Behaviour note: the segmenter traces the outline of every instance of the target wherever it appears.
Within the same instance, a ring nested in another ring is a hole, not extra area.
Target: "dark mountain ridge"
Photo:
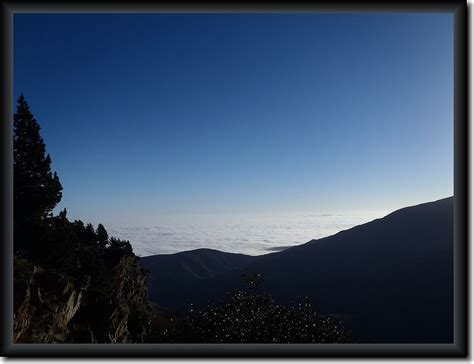
[[[155,288],[154,292],[150,292],[150,299],[159,305],[163,304],[167,305],[166,301],[163,302],[154,298],[162,296],[162,289],[167,290],[181,289],[182,285],[188,286],[194,282],[200,280],[208,279],[229,271],[241,268],[251,263],[256,257],[240,254],[227,253],[216,250],[208,249],[198,249],[167,255],[158,255],[145,257],[141,258],[141,265],[149,271],[149,282],[150,286]],[[175,309],[174,305],[168,306],[168,308]],[[166,287],[161,283],[166,282]]]
[[[335,234],[275,253],[252,257],[206,250],[193,251],[172,255],[165,255],[142,258],[142,265],[150,270],[150,298],[158,304],[173,310],[186,310],[192,302],[198,308],[211,301],[225,300],[228,293],[243,285],[241,268],[262,274],[263,288],[281,302],[287,302],[297,298],[309,297],[319,313],[334,314],[344,317],[355,338],[362,342],[453,342],[453,197],[440,200],[400,209],[382,218]],[[205,271],[209,274],[196,273]]]

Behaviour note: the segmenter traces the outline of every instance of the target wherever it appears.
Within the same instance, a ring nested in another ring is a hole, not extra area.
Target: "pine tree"
[[[93,247],[97,247],[97,236],[94,228],[92,224],[90,223],[88,223],[85,227],[84,239],[83,243],[88,246]]]
[[[59,202],[62,196],[62,187],[56,172],[52,173],[50,168],[51,160],[49,154],[46,155],[45,145],[40,134],[40,126],[30,111],[29,107],[23,95],[18,98],[17,112],[14,116],[14,213],[15,235],[15,248],[27,248],[21,244],[20,240],[29,239],[21,232],[25,230],[32,231],[32,226],[39,226]]]
[[[56,172],[52,173],[50,167],[51,159],[49,154],[45,155],[45,145],[39,132],[40,128],[39,124],[31,113],[28,104],[22,94],[18,100],[17,112],[14,116],[14,169],[15,207],[16,215],[20,220],[24,218],[45,218],[60,201],[62,196],[62,187]]]
[[[103,225],[99,223],[98,228],[97,226],[96,234],[98,239],[99,247],[99,248],[102,253],[105,249],[108,242],[108,234],[106,230]]]

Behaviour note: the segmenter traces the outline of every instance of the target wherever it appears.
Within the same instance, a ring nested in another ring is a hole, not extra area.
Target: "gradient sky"
[[[450,14],[374,14],[16,14],[14,18],[14,95],[24,94],[42,128],[42,134],[64,188],[61,207],[68,207],[69,218],[80,218],[86,221],[137,221],[159,215],[252,213],[257,212],[387,210],[446,197],[453,194],[453,20]]]

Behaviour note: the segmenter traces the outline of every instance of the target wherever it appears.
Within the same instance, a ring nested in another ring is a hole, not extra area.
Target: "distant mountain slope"
[[[141,258],[141,266],[149,270],[150,294],[150,300],[167,305],[167,301],[160,299],[169,292],[187,287],[197,280],[211,278],[217,275],[243,267],[249,264],[256,257],[240,254],[233,254],[210,249],[196,249],[198,250],[189,251],[166,255],[158,255]]]
[[[338,233],[332,236],[317,240],[276,253],[255,257],[246,264],[247,270],[261,273],[264,279],[264,288],[278,299],[285,302],[304,296],[310,297],[319,313],[344,315],[356,338],[363,342],[452,342],[453,338],[453,197],[402,209],[382,218]],[[185,309],[191,301],[198,306],[212,300],[223,299],[226,294],[242,284],[241,270],[229,270],[208,278],[180,283],[172,288],[169,282],[163,282],[159,295],[153,295],[153,299],[175,309]],[[162,285],[155,281],[152,292]]]

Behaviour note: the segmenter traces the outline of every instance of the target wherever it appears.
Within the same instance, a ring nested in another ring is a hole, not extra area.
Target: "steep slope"
[[[245,267],[250,271],[261,273],[264,279],[264,288],[278,299],[287,302],[298,297],[309,296],[316,308],[321,313],[341,315],[352,329],[356,338],[363,342],[452,342],[453,336],[453,197],[402,209],[387,216],[322,239],[316,240],[280,252],[257,257]],[[232,270],[207,279],[195,280],[190,284],[182,283],[175,289],[166,288],[160,291],[160,297],[151,295],[158,303],[165,302],[168,307],[183,309],[192,301],[197,307],[211,300],[225,299],[226,294],[242,284],[240,270]],[[152,290],[160,284],[157,280]]]
[[[281,299],[298,295],[309,295],[321,312],[342,314],[349,317],[356,335],[363,341],[396,342],[451,342],[453,326],[453,198],[442,200],[399,210],[383,218],[317,241],[312,241],[304,245],[270,256],[263,257],[257,264],[249,266],[250,270],[258,271],[266,278],[266,288]]]

